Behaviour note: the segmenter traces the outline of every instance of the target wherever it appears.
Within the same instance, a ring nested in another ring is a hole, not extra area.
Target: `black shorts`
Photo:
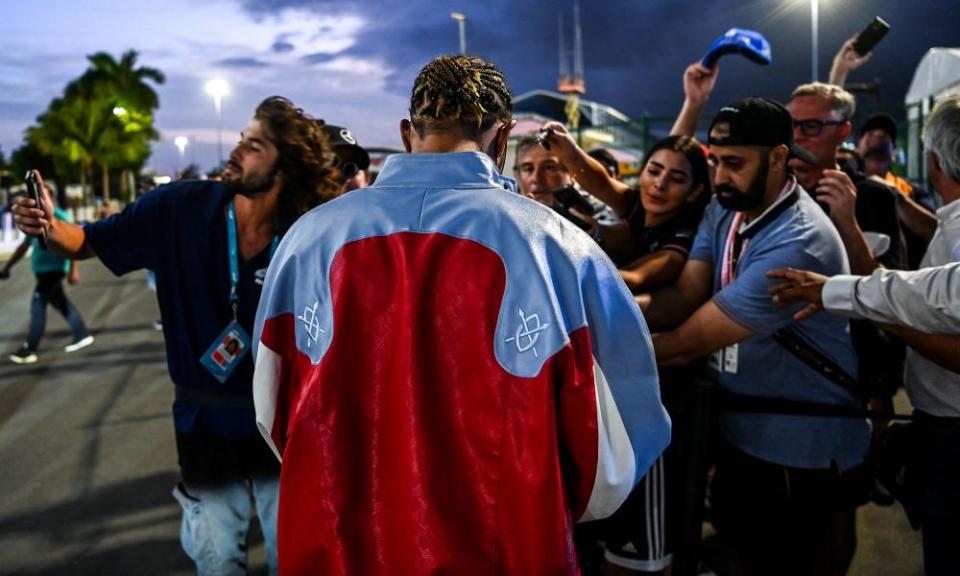
[[[687,457],[683,431],[688,421],[685,409],[690,405],[694,370],[688,368],[676,369],[660,369],[662,388],[662,399],[672,419],[673,431],[671,442],[662,456],[657,459],[620,509],[603,523],[601,539],[604,543],[604,559],[611,564],[637,571],[657,572],[671,565],[673,554],[683,529],[684,475],[692,472],[683,469]]]

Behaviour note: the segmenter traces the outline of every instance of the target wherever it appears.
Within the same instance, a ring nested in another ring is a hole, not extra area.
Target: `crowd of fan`
[[[513,170],[521,194],[553,209],[591,238],[613,261],[651,333],[662,399],[676,426],[682,421],[688,384],[696,377],[708,377],[729,400],[709,435],[712,445],[710,517],[729,553],[729,564],[716,571],[733,574],[844,574],[856,547],[856,509],[870,500],[890,501],[875,481],[869,454],[885,427],[882,418],[869,425],[867,415],[891,413],[891,397],[904,384],[915,411],[905,445],[907,480],[892,489],[922,533],[927,575],[951,573],[950,547],[960,533],[960,359],[958,341],[960,215],[960,96],[943,98],[926,120],[924,141],[932,191],[892,173],[897,124],[890,116],[876,115],[854,129],[855,98],[842,87],[843,77],[863,61],[847,42],[836,56],[831,82],[798,85],[784,104],[754,96],[719,107],[702,144],[695,134],[720,72],[694,63],[683,74],[685,101],[670,136],[650,146],[635,187],[620,180],[617,161],[605,150],[584,151],[562,123],[548,121],[537,136],[519,140]],[[273,449],[285,456],[281,495],[281,554],[295,537],[282,521],[314,508],[285,494],[305,494],[313,480],[295,477],[306,469],[287,443],[296,423],[278,429],[273,417],[294,419],[312,370],[324,369],[318,357],[307,363],[283,348],[303,346],[270,325],[271,307],[288,312],[283,292],[305,278],[351,278],[316,247],[340,238],[360,227],[349,197],[374,199],[363,226],[392,210],[408,210],[386,196],[362,196],[369,159],[346,128],[305,124],[287,101],[271,101],[233,153],[225,175],[228,192],[236,193],[241,252],[270,263],[255,329],[261,345],[256,367],[222,375],[266,391],[268,419],[259,423]],[[425,67],[413,90],[411,117],[400,126],[406,149],[426,158],[392,160],[382,190],[431,189],[409,176],[412,172],[465,173],[503,163],[510,126],[510,93],[498,70],[479,59],[441,58]],[[679,462],[685,448],[675,439],[611,518],[584,524],[575,533],[579,569],[585,573],[659,573],[669,568],[677,535]],[[72,257],[99,256],[118,274],[147,265],[156,270],[169,352],[202,376],[193,351],[171,350],[171,335],[188,340],[179,292],[165,295],[164,287],[184,281],[183,260],[166,260],[163,246],[145,238],[135,254],[110,235],[137,235],[147,218],[180,213],[172,192],[155,192],[106,224],[79,229],[58,223],[50,241]],[[256,221],[262,233],[251,249],[243,240],[251,208],[241,199],[281,191],[300,179],[316,183],[280,216]],[[206,414],[199,408],[177,432],[182,468],[211,449],[221,454],[236,449],[234,439],[204,448],[192,437]],[[220,188],[210,188],[196,217],[200,227],[219,226]],[[48,224],[28,200],[17,207],[18,225],[32,235]],[[194,487],[186,473],[176,495],[187,511],[214,494]],[[226,410],[222,399],[192,393],[178,380],[178,402]],[[268,494],[275,486],[248,485],[269,525],[277,503]],[[473,146],[486,160],[450,160],[446,167],[421,153],[458,152]],[[313,342],[328,329],[316,304],[301,317]],[[272,146],[275,167],[259,181],[242,178]],[[553,232],[542,243],[568,237],[568,252],[590,260],[582,236]],[[232,300],[234,324],[253,326],[254,303]],[[295,160],[313,150],[324,169],[297,176]],[[592,346],[632,348],[643,357],[642,343],[598,340]],[[561,301],[570,295],[555,277],[544,290]],[[268,239],[291,229],[275,261]],[[220,317],[198,341],[205,346],[226,322]],[[307,547],[302,566],[327,565]],[[303,137],[299,148],[282,140],[295,131]],[[325,142],[312,146],[317,126],[324,126]],[[395,223],[376,220],[388,240]],[[299,216],[335,195],[337,203]],[[382,249],[402,252],[406,244],[384,242]],[[421,225],[432,213],[422,207],[414,223]],[[597,308],[583,304],[588,325]],[[612,383],[613,367],[597,367]],[[321,161],[333,148],[335,167]],[[479,101],[456,89],[468,85]],[[226,348],[235,357],[242,338]],[[488,181],[510,187],[497,173]],[[506,208],[498,222],[511,221]]]
[[[636,188],[618,181],[617,162],[602,148],[585,153],[559,122],[546,124],[539,139],[525,138],[518,143],[515,172],[523,193],[556,209],[590,234],[618,265],[653,331],[665,403],[677,423],[683,407],[670,400],[700,362],[722,391],[762,402],[748,411],[734,408],[721,414],[712,477],[712,519],[724,544],[733,549],[732,561],[721,572],[753,574],[841,574],[847,571],[855,549],[855,509],[870,500],[887,506],[894,500],[875,479],[874,458],[900,458],[910,482],[891,488],[904,503],[913,526],[922,528],[926,574],[951,573],[950,545],[958,536],[960,401],[960,342],[948,319],[957,317],[956,265],[912,275],[892,272],[945,266],[960,258],[960,96],[944,98],[928,118],[923,136],[933,191],[893,173],[898,123],[888,115],[878,113],[854,128],[855,97],[841,86],[848,73],[864,61],[850,41],[836,55],[830,82],[798,85],[784,106],[765,99],[746,99],[723,108],[710,125],[707,147],[693,138],[720,71],[694,63],[684,73],[685,102],[670,136],[650,147]],[[674,444],[667,453],[665,496],[662,462],[658,462],[621,510],[606,525],[581,532],[581,562],[587,572],[599,569],[593,540],[599,540],[607,565],[642,573],[663,571],[671,562],[671,546],[677,538],[676,501],[668,488],[679,481]],[[880,454],[879,447],[895,392],[904,383],[915,411],[906,446],[897,454]],[[823,406],[872,407],[875,419],[869,428],[863,411],[853,410],[839,417]],[[785,121],[790,131],[779,139],[769,133]],[[577,203],[569,199],[574,182],[581,187]],[[681,377],[663,368],[686,365]],[[835,314],[813,314],[824,306]],[[798,301],[811,304],[798,312]]]

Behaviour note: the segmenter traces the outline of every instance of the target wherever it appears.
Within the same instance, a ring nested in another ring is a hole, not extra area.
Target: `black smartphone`
[[[28,196],[36,202],[36,207],[43,210],[43,206],[41,202],[40,185],[36,178],[34,170],[29,170],[26,174],[25,178]],[[47,246],[46,237],[46,231],[42,230],[38,240],[41,248],[46,250]]]
[[[872,51],[875,46],[881,41],[890,30],[890,25],[885,21],[881,17],[877,16],[859,33],[852,47],[861,57]]]
[[[554,130],[551,127],[546,129],[542,129],[538,132],[537,139],[537,143],[545,149],[549,151],[551,147],[549,142],[547,139],[554,134]]]
[[[588,215],[593,215],[595,209],[577,189],[573,187],[566,187],[555,190],[553,193],[556,200],[564,209],[568,209],[573,208],[582,213]]]

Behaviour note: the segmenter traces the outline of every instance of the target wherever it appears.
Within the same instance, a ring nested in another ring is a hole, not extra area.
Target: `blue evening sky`
[[[207,79],[221,77],[232,85],[223,107],[225,149],[229,149],[259,100],[273,94],[285,95],[315,116],[353,129],[362,145],[399,147],[398,128],[416,71],[433,56],[458,50],[457,24],[448,16],[452,10],[466,14],[468,51],[495,61],[504,69],[515,94],[538,88],[554,89],[558,67],[557,15],[562,11],[569,26],[572,0],[403,0],[364,1],[286,0],[3,0],[0,50],[0,145],[7,156],[21,144],[23,132],[62,90],[66,82],[84,72],[87,54],[105,50],[118,57],[126,48],[140,51],[140,64],[162,69],[168,81],[157,88],[161,102],[156,124],[161,133],[148,166],[169,174],[181,164],[172,140],[182,134],[192,139],[184,160],[208,168],[216,162],[216,120],[212,100],[203,90]],[[810,80],[810,0],[584,0],[581,7],[588,98],[613,105],[630,115],[671,116],[678,110],[682,96],[681,73],[686,64],[699,59],[714,38],[733,26],[761,31],[772,42],[774,65],[762,68],[740,59],[724,59],[714,104],[753,94],[785,99],[794,85]],[[918,60],[932,46],[960,46],[960,14],[954,0],[820,0],[820,77],[824,80],[837,47],[877,14],[890,21],[893,31],[851,81],[882,80],[882,102],[901,103]]]

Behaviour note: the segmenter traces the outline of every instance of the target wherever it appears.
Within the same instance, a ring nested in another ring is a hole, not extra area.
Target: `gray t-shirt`
[[[765,214],[751,223],[754,234],[747,242],[737,262],[734,279],[725,286],[720,285],[724,249],[735,213],[724,209],[715,200],[707,207],[689,258],[711,262],[714,269],[713,301],[728,317],[755,333],[751,338],[713,354],[709,367],[721,389],[740,394],[856,407],[860,403],[853,394],[820,374],[770,337],[778,330],[786,327],[810,343],[855,378],[858,359],[851,343],[847,319],[828,314],[820,314],[799,323],[791,318],[800,306],[778,309],[773,303],[767,288],[779,282],[766,278],[766,272],[773,268],[792,267],[830,275],[849,272],[848,261],[839,235],[827,216],[800,187],[796,186]],[[762,460],[798,468],[829,468],[834,461],[842,471],[862,463],[869,441],[869,427],[866,420],[751,413],[728,413],[720,417],[721,432],[735,447]],[[785,208],[777,204],[793,202]]]

